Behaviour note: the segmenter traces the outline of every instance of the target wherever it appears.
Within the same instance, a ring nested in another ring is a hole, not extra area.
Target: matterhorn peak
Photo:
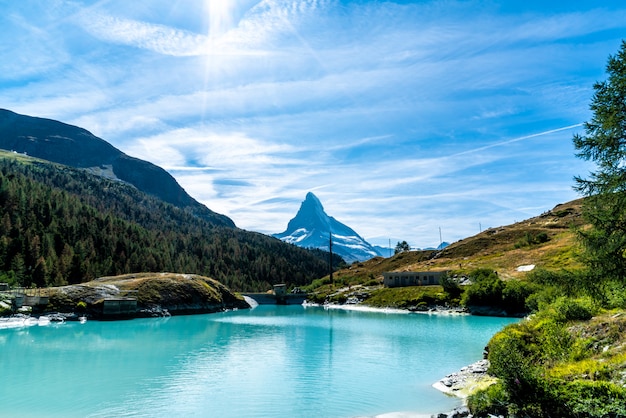
[[[354,230],[331,217],[326,214],[321,202],[312,192],[308,192],[295,217],[288,222],[287,231],[273,236],[287,242],[306,248],[316,248],[329,250],[329,238],[332,233],[333,252],[341,256],[346,262],[361,261],[380,255],[373,247],[357,234]]]

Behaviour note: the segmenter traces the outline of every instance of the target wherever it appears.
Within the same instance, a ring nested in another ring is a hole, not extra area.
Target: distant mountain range
[[[378,253],[385,257],[390,257],[394,255],[395,246],[393,243],[391,247],[374,246],[374,247]],[[412,251],[420,251],[437,250],[441,250],[445,248],[450,244],[444,241],[440,245],[436,247],[418,248],[411,248]]]
[[[95,136],[85,129],[53,120],[22,115],[0,108],[0,148],[72,167],[87,169],[98,175],[128,183],[143,191],[177,207],[189,210],[195,215],[215,225],[234,227],[234,222],[226,216],[214,212],[188,195],[172,176],[163,169],[149,162],[128,156],[104,140]]]
[[[382,255],[375,248],[361,237],[351,228],[326,214],[320,201],[313,193],[309,192],[302,204],[295,217],[289,221],[286,231],[272,236],[289,243],[305,248],[316,248],[328,251],[331,232],[332,234],[332,249],[333,253],[341,256],[346,262],[363,261]]]

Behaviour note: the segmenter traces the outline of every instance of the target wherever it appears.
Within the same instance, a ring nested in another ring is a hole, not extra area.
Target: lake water
[[[397,411],[428,413],[447,411],[460,402],[430,387],[438,379],[482,358],[482,350],[492,335],[512,319],[483,317],[365,312],[297,306],[260,306],[254,309],[213,314],[110,322],[65,323],[0,330],[0,416],[27,417],[343,417],[370,416]]]

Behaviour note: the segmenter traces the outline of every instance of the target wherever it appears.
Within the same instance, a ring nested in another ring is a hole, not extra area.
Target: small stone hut
[[[393,287],[419,286],[432,285],[438,285],[442,276],[448,272],[444,271],[436,271],[414,272],[404,271],[406,272],[383,272],[383,281],[384,287],[392,288]]]

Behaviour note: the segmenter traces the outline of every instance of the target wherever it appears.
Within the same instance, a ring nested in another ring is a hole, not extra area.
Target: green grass
[[[475,416],[483,416],[487,413],[503,413],[502,408],[505,404],[504,415],[543,417],[556,416],[605,417],[623,417],[626,411],[626,312],[590,310],[595,316],[588,320],[588,299],[584,298],[560,298],[529,319],[505,328],[494,336],[489,344],[490,372],[499,379],[497,389],[483,389],[470,396],[468,403]]]
[[[372,291],[368,299],[363,303],[369,306],[382,308],[387,307],[403,309],[425,307],[445,304],[447,300],[447,296],[445,295],[441,286],[409,286],[411,287],[391,288],[380,288]]]

